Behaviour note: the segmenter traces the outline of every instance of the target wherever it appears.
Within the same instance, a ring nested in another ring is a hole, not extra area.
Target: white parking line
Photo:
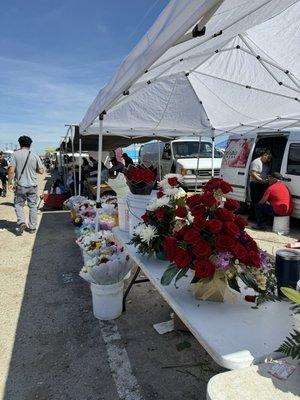
[[[112,321],[99,321],[103,339],[105,343],[108,356],[109,365],[114,379],[119,397],[122,400],[143,400],[136,377],[133,375],[130,362],[126,351],[121,342],[121,338],[116,324]]]

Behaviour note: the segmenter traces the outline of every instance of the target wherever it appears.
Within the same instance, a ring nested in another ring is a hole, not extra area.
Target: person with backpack
[[[27,136],[21,136],[18,140],[21,149],[14,151],[8,171],[8,189],[15,192],[14,204],[17,217],[17,222],[16,235],[22,235],[26,227],[23,208],[26,202],[29,208],[29,214],[28,231],[31,233],[35,233],[37,224],[37,201],[38,197],[37,192],[38,187],[37,174],[44,174],[44,168],[39,156],[32,152],[30,149],[32,143],[32,139]],[[13,183],[13,179],[15,179],[15,186]]]

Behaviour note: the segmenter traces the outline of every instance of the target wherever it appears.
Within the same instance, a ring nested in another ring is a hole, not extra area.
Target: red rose
[[[169,179],[168,177],[168,182],[170,186],[177,186],[178,184],[178,178],[176,177],[170,177]]]
[[[249,251],[253,251],[258,253],[259,249],[257,243],[254,241],[248,241],[250,242],[246,242],[245,245],[246,249]]]
[[[141,216],[142,219],[145,223],[149,222],[150,219],[148,215],[146,214],[145,214]]]
[[[224,252],[231,251],[235,244],[235,240],[228,235],[224,234],[225,235],[218,235],[215,240],[215,244],[217,248],[220,252]]]
[[[160,209],[155,210],[155,216],[159,219],[163,219],[165,215],[165,214],[164,210],[160,208]]]
[[[204,191],[212,191],[220,188],[220,185],[222,181],[222,179],[218,178],[211,178],[203,187]]]
[[[225,232],[234,237],[235,237],[240,233],[240,229],[237,225],[232,222],[224,222],[224,228]]]
[[[205,228],[211,232],[211,233],[216,234],[221,232],[223,226],[223,222],[219,220],[215,219],[212,219],[205,222]]]
[[[198,241],[192,252],[195,255],[199,258],[203,258],[208,257],[211,255],[212,251],[211,246],[206,242],[202,240]]]
[[[166,236],[163,241],[163,247],[166,257],[169,261],[173,261],[175,256],[175,252],[177,241],[173,236]]]
[[[248,221],[243,217],[240,215],[235,215],[234,220],[235,224],[237,225],[242,229],[243,229],[248,225]]]
[[[196,231],[202,231],[200,230],[204,229],[206,222],[205,218],[201,216],[196,216],[193,221],[192,226],[196,229],[198,230]]]
[[[201,204],[196,204],[198,205],[192,205],[194,206],[190,207],[191,212],[194,217],[200,216],[204,217],[204,216],[206,212],[206,208],[205,206]]]
[[[224,204],[224,207],[229,210],[233,210],[231,211],[237,210],[240,206],[240,204],[237,200],[231,199],[227,198]]]
[[[259,268],[261,264],[260,254],[254,251],[250,251],[248,255],[249,264],[254,267]]]
[[[233,221],[234,219],[234,214],[230,211],[224,208],[218,208],[215,213],[218,218],[223,221]]]
[[[180,218],[185,218],[187,214],[187,210],[185,206],[178,206],[175,212],[175,215]]]
[[[186,202],[189,207],[192,208],[200,203],[199,198],[200,200],[201,195],[197,194],[195,195],[193,195],[187,198]]]
[[[174,232],[174,235],[177,236],[175,237],[179,239],[183,239],[183,238],[188,229],[185,225],[184,227],[183,227],[179,230],[176,232]]]
[[[182,269],[188,267],[191,262],[192,257],[191,256],[190,252],[178,247],[176,247],[175,250],[174,262],[177,266],[178,268]]]
[[[210,207],[217,203],[217,201],[213,194],[209,192],[206,192],[200,196],[199,201],[202,204],[208,207]]]
[[[199,259],[195,264],[195,276],[200,279],[209,278],[213,277],[213,276],[215,272],[215,266],[209,261]]]
[[[185,240],[188,244],[192,244],[194,245],[199,241],[200,237],[200,235],[199,230],[191,228],[188,228],[185,234],[184,235],[184,242]]]
[[[164,195],[163,191],[159,190],[161,191],[158,191],[156,195],[158,199],[159,198],[160,198],[164,196]]]
[[[231,251],[235,258],[239,260],[241,262],[245,264],[249,263],[248,262],[248,252],[245,247],[241,244],[237,242],[234,246]]]
[[[227,182],[223,180],[222,181],[220,185],[220,188],[224,195],[225,194],[226,194],[233,191],[232,186]]]
[[[256,299],[256,296],[254,295],[245,295],[245,298],[244,296],[245,301],[249,302],[253,302],[254,303]]]

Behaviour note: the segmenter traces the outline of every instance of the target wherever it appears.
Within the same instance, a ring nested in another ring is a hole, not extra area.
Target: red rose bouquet
[[[135,245],[140,253],[150,256],[156,255],[159,258],[165,259],[163,245],[163,239],[172,233],[177,221],[177,214],[186,216],[186,214],[181,214],[186,211],[185,204],[185,199],[186,193],[179,187],[181,176],[173,174],[168,174],[162,181],[158,183],[159,190],[157,192],[157,198],[148,205],[144,215],[141,217],[143,221],[134,230],[133,236],[130,243]]]
[[[163,246],[167,259],[172,263],[162,276],[161,283],[167,286],[175,277],[175,282],[186,274],[189,269],[193,270],[194,276],[191,283],[195,283],[195,293],[198,298],[209,300],[222,301],[227,295],[232,297],[232,289],[239,291],[238,277],[248,286],[257,292],[257,303],[274,298],[275,283],[272,264],[267,254],[259,249],[255,241],[245,232],[246,220],[241,216],[233,213],[239,208],[239,202],[232,199],[224,199],[224,195],[232,191],[231,185],[219,178],[212,178],[204,187],[203,193],[194,195],[187,198],[184,205],[177,206],[175,213],[179,218],[175,223],[172,233],[163,239]]]
[[[153,189],[155,185],[157,173],[155,169],[146,167],[141,165],[137,165],[135,166],[131,165],[124,174],[131,193],[141,195],[149,195]]]

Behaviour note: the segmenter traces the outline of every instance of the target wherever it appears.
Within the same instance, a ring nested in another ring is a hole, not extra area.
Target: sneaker
[[[25,223],[23,223],[19,225],[16,229],[16,234],[17,236],[21,236],[26,228],[26,227]]]
[[[28,231],[28,233],[32,234],[36,233],[36,229],[35,228],[33,229],[34,228],[29,228]]]

